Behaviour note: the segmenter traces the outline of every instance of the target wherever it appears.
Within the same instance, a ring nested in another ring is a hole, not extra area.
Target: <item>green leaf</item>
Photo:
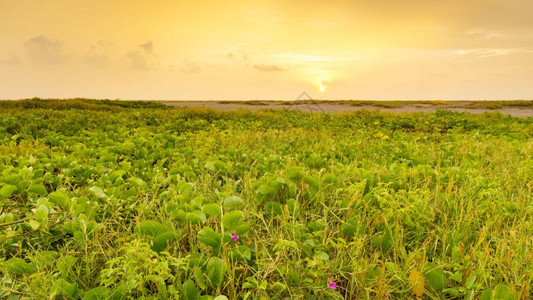
[[[289,211],[291,214],[291,215],[295,216],[299,210],[299,204],[295,199],[291,198],[287,200],[287,204],[289,209]]]
[[[270,201],[265,204],[265,211],[271,213],[275,216],[281,215],[282,213],[281,203],[275,202]]]
[[[458,289],[454,288],[446,288],[448,289],[444,289],[442,292],[453,296],[458,297],[463,295],[463,293],[461,293]],[[479,298],[482,299],[484,298]]]
[[[42,184],[34,184],[28,188],[28,192],[37,194],[44,197],[44,195],[45,197],[48,193],[45,186]]]
[[[60,296],[73,297],[76,293],[78,291],[78,287],[77,283],[71,283],[67,281],[64,279],[57,279],[53,284],[54,289],[58,296]]]
[[[222,240],[222,235],[219,233],[214,232],[212,228],[208,227],[204,227],[203,229],[198,232],[197,237],[199,241],[218,250],[221,246]]]
[[[11,258],[3,263],[4,266],[8,272],[19,275],[22,274],[31,274],[36,272],[36,268],[34,264],[32,263],[27,263],[24,259],[18,258]]]
[[[354,237],[356,233],[358,228],[357,225],[357,221],[354,219],[353,219],[346,221],[341,227],[341,231],[345,234],[351,237]]]
[[[305,174],[300,168],[296,167],[290,167],[292,168],[287,168],[285,171],[285,176],[290,179],[293,180],[298,181],[302,179],[305,175]]]
[[[197,283],[200,287],[203,290],[207,288],[207,286],[203,277],[203,274],[201,270],[197,265],[194,269],[194,273],[195,279]]]
[[[56,204],[63,208],[67,209],[69,204],[70,200],[69,196],[65,193],[60,191],[57,191],[50,193],[48,196],[51,202]]]
[[[279,293],[283,292],[287,287],[286,286],[286,285],[278,281],[276,282],[272,285],[271,284],[271,288],[278,292]]]
[[[196,300],[200,298],[200,292],[198,288],[194,283],[193,281],[189,279],[183,285],[183,287],[184,299],[189,300]]]
[[[231,230],[232,231],[236,231],[234,232],[238,235],[242,235],[251,230],[251,229],[250,225],[244,222],[241,222],[237,225],[232,227]]]
[[[480,296],[480,300],[493,300],[494,298],[493,299],[494,291],[492,290],[485,290]]]
[[[208,262],[207,265],[206,269],[207,273],[207,276],[210,282],[210,284],[212,288],[216,288],[222,284],[224,280],[224,275],[226,271],[223,260],[217,257],[211,257]]]
[[[101,187],[96,186],[92,186],[89,190],[93,196],[100,198],[104,198],[105,196],[105,194]]]
[[[152,236],[156,236],[168,230],[166,227],[155,221],[147,220],[148,221],[143,221],[139,223],[139,224],[136,228],[137,232],[148,235]]]
[[[447,281],[446,276],[442,268],[438,267],[437,265],[433,263],[429,263],[427,267],[427,272],[424,277],[426,278],[429,285],[430,286],[436,291],[441,291],[446,288],[447,284]]]
[[[209,162],[205,164],[205,168],[210,171],[213,172],[217,171],[216,170],[216,168],[214,164],[215,163]]]
[[[481,300],[513,300],[518,299],[517,297],[507,285],[498,285],[493,289],[495,290],[486,290],[481,294],[480,299]]]
[[[257,286],[255,285],[254,284],[249,282],[245,282],[242,286],[242,289],[247,289],[254,288]]]
[[[126,299],[127,292],[127,288],[125,284],[122,282],[121,282],[111,291],[109,293],[107,300],[119,300]]]
[[[147,185],[146,182],[139,178],[135,177],[130,177],[132,178],[127,179],[128,184],[129,183],[133,186],[139,188],[145,187]]]
[[[313,176],[306,176],[305,178],[304,176],[304,181],[312,187],[316,189],[318,189],[320,186],[320,182],[318,178],[319,177]]]
[[[221,213],[221,209],[219,205],[217,204],[213,204],[213,203],[211,204],[207,204],[202,207],[202,210],[206,215],[213,216],[215,217],[220,215]]]
[[[90,290],[84,295],[83,300],[104,300],[108,299],[108,291],[106,287],[100,286],[101,287],[97,287]]]
[[[267,288],[267,280],[263,280],[259,286],[258,287],[259,289],[266,290]]]
[[[471,275],[473,276],[468,277],[465,282],[465,285],[466,289],[472,289],[473,286],[477,277],[476,275]]]
[[[300,284],[301,280],[301,274],[295,271],[289,271],[287,275],[287,279],[288,283],[292,286],[296,286]]]
[[[17,186],[8,184],[6,185],[4,185],[0,190],[0,197],[3,199],[7,199],[18,189]]]
[[[38,230],[40,228],[41,224],[41,223],[35,220],[30,220],[29,223],[30,227],[34,230]]]
[[[239,210],[235,210],[237,211],[232,211],[225,214],[222,218],[222,223],[226,229],[230,230],[232,226],[236,224],[239,220],[243,218],[244,216],[243,212]]]
[[[22,181],[22,177],[20,175],[16,174],[10,174],[12,175],[7,175],[3,178],[3,182],[4,182],[11,185],[16,185]]]
[[[66,256],[58,258],[56,265],[62,277],[66,278],[69,274],[74,266],[75,266],[77,261],[79,259],[75,257],[70,255],[66,255]]]
[[[314,255],[314,258],[326,261],[330,260],[329,259],[329,255],[327,253],[323,252],[319,252]]]
[[[499,284],[501,285],[497,285],[494,290],[494,299],[501,300],[513,300],[517,298],[515,294],[512,291],[507,285],[503,285]]]
[[[243,205],[244,202],[240,197],[236,196],[230,196],[225,199],[223,203],[223,207],[226,209],[233,209]]]
[[[179,236],[174,232],[164,232],[157,235],[153,240],[151,249],[158,253],[164,250],[168,245],[170,243],[179,239]]]
[[[460,260],[461,251],[459,246],[454,246],[452,249],[451,254],[454,261],[459,262]]]
[[[198,211],[194,211],[196,212],[187,212],[186,215],[186,223],[190,225],[196,225],[203,224],[205,221],[205,215],[202,215],[200,214],[204,212]]]
[[[49,210],[47,206],[43,204],[41,204],[34,212],[34,216],[37,221],[42,222],[48,218],[48,214]]]
[[[251,252],[249,248],[241,245],[230,249],[230,256],[234,259],[238,261],[243,262],[251,259]]]
[[[186,213],[184,210],[180,209],[174,209],[171,213],[171,215],[172,219],[176,221],[184,224],[185,222],[186,224]]]
[[[212,300],[228,300],[228,298],[226,297],[227,296],[221,295],[216,297]]]
[[[375,247],[379,249],[384,253],[386,252],[391,248],[393,243],[391,231],[387,230],[385,232],[381,234],[376,236],[372,239],[372,243]]]
[[[327,173],[322,176],[322,182],[326,184],[338,185],[339,181],[332,173]]]
[[[59,257],[59,252],[55,251],[41,251],[37,253],[36,253],[35,257],[32,260],[38,268],[41,268],[46,266],[50,264],[56,259]]]

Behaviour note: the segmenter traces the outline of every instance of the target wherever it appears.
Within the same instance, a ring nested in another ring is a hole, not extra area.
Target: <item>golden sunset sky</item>
[[[533,99],[533,0],[330,0],[248,0],[185,1],[172,0],[0,0],[0,99],[16,99],[34,97],[70,98],[74,97],[136,99],[198,100],[223,99],[294,99],[304,90],[317,99]]]

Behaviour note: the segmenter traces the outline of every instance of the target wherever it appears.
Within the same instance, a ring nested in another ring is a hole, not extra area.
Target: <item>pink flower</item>
[[[236,233],[234,231],[230,234],[232,234],[232,238],[231,238],[234,243],[239,237],[240,236],[236,235]]]
[[[328,287],[331,289],[335,290],[337,288],[337,284],[334,282],[329,282]]]

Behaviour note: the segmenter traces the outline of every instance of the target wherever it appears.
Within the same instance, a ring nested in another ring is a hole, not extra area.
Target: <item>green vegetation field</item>
[[[347,114],[323,114],[292,111],[246,111],[222,112],[204,109],[168,108],[154,104],[82,100],[68,103],[31,101],[21,104],[1,104],[0,113],[0,299],[246,299],[531,299],[533,292],[533,118],[514,118],[497,113],[477,115],[439,111],[433,114],[392,114],[364,111]]]

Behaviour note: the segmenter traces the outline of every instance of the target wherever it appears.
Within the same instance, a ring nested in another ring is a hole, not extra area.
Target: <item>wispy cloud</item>
[[[249,60],[250,60],[249,56],[246,52],[242,51],[235,51],[237,52],[232,52],[228,53],[227,57],[235,62],[243,63],[247,65],[249,65]]]
[[[244,51],[237,51],[228,53],[227,58],[237,63],[241,63],[250,68],[263,72],[274,72],[285,71],[285,69],[275,64],[254,63],[250,61],[256,60],[258,59],[252,59],[248,53]]]
[[[193,62],[188,59],[184,59],[179,68],[179,70],[183,73],[190,74],[194,74],[199,73],[201,69],[199,65]]]
[[[86,64],[92,67],[100,68],[104,68],[108,67],[112,64],[110,59],[107,53],[108,48],[112,47],[112,43],[104,41],[99,41],[95,44],[91,45],[89,50],[83,59]]]
[[[63,63],[67,60],[67,56],[65,55],[62,42],[58,40],[48,38],[43,35],[39,35],[28,40],[24,44],[24,45],[31,59],[36,62],[50,64],[59,64]]]
[[[286,70],[276,65],[257,64],[254,64],[253,67],[255,69],[264,72],[274,72],[283,71]]]
[[[152,41],[151,41],[138,45],[142,49],[140,50],[129,51],[126,55],[126,59],[128,60],[128,67],[132,69],[139,70],[146,70],[153,69],[157,67],[159,62],[156,55],[153,53],[154,46]]]
[[[148,41],[148,42],[138,45],[144,50],[146,54],[148,54],[152,55],[153,53],[153,43],[152,41]]]
[[[10,57],[6,58],[4,58],[0,59],[0,64],[5,65],[20,65],[21,63],[20,59],[15,55],[13,53]]]
[[[473,49],[464,49],[454,50],[453,53],[460,56],[470,56],[476,58],[486,58],[490,57],[506,55],[513,54],[521,52],[526,52],[526,53],[530,50],[526,48],[498,48],[494,49],[488,48],[475,48]]]
[[[494,32],[490,32],[486,30],[480,29],[475,29],[473,30],[467,31],[465,34],[471,37],[476,37],[486,39],[490,39],[501,36],[499,33]]]

